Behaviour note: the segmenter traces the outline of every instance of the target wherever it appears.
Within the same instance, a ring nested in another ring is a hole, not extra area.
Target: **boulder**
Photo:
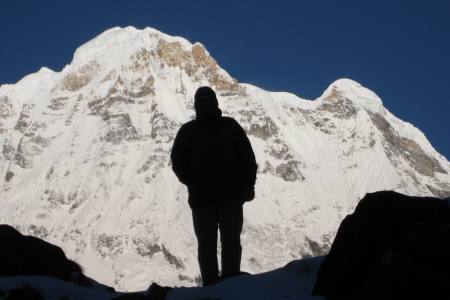
[[[324,295],[330,299],[350,299],[355,298],[366,299],[372,288],[376,290],[375,281],[384,282],[386,293],[393,292],[392,283],[387,282],[388,278],[382,275],[389,268],[397,267],[400,261],[406,262],[414,257],[412,248],[407,246],[408,241],[419,241],[424,238],[422,226],[430,226],[426,228],[440,228],[439,232],[444,236],[449,224],[450,216],[447,201],[441,199],[429,197],[413,197],[390,191],[384,191],[368,194],[359,202],[353,214],[349,215],[342,221],[329,253],[324,260],[319,271],[313,293],[317,295]],[[448,242],[448,238],[440,242],[427,244],[429,253],[441,253],[432,259],[438,261],[437,265],[449,258],[450,252],[443,253],[438,250],[444,242]],[[427,262],[427,257],[423,256],[424,264],[417,271],[433,268],[431,262]],[[393,253],[397,254],[389,266],[384,264]],[[406,272],[407,268],[414,267],[407,262],[403,269],[400,268],[396,271]],[[396,293],[404,293],[405,289],[398,285],[395,289]],[[405,277],[405,284],[413,284],[414,278]],[[418,289],[424,290],[429,287],[417,286]],[[386,295],[380,298],[386,299]]]
[[[155,283],[152,283],[148,290],[143,292],[129,293],[121,295],[115,298],[112,299],[115,300],[162,300],[166,299],[168,292],[173,289],[170,287],[161,286]]]
[[[7,300],[45,300],[45,299],[40,292],[36,289],[27,285],[23,285],[25,286],[18,287],[11,290],[7,293],[4,293],[4,298],[0,298],[2,299]],[[0,296],[2,296],[1,293]]]
[[[374,266],[370,271],[363,285],[356,294],[355,298],[359,300],[383,299],[387,298],[398,299],[440,299],[445,295],[450,296],[450,226],[443,224],[432,222],[424,222],[419,224],[408,233],[401,238],[398,243],[388,250],[384,255]]]
[[[0,277],[5,276],[28,275],[41,275],[53,277],[68,281],[74,280],[80,283],[84,281],[84,276],[80,266],[66,257],[62,249],[56,246],[35,237],[23,235],[11,226],[2,224],[0,228]]]
[[[14,228],[4,224],[0,226],[0,280],[7,277],[18,276],[23,278],[18,279],[16,283],[4,284],[0,293],[0,299],[7,299],[11,300],[20,299],[44,299],[41,293],[42,286],[41,279],[32,276],[34,275],[47,276],[50,281],[55,281],[51,284],[44,284],[44,286],[55,286],[56,290],[65,291],[61,286],[61,282],[54,278],[70,282],[85,289],[78,292],[89,294],[89,290],[92,289],[92,293],[98,293],[99,289],[103,290],[104,295],[110,294],[112,299],[140,299],[163,300],[172,288],[168,287],[162,287],[155,283],[152,284],[147,291],[132,293],[121,293],[115,292],[113,288],[100,284],[89,278],[84,275],[80,266],[75,262],[67,258],[62,249],[56,246],[35,237],[23,235]],[[70,294],[60,299],[72,299]],[[29,284],[20,284],[21,281],[31,283]],[[43,289],[48,292],[48,289]]]

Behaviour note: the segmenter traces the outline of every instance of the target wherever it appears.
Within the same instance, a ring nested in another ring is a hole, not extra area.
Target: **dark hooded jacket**
[[[195,102],[196,118],[182,125],[176,136],[171,153],[172,167],[179,180],[188,187],[189,195],[189,203],[192,208],[204,204],[220,201],[237,201],[244,202],[252,199],[254,195],[248,198],[249,191],[253,191],[256,179],[256,173],[257,167],[253,150],[243,128],[232,117],[223,117],[217,105],[201,104]]]

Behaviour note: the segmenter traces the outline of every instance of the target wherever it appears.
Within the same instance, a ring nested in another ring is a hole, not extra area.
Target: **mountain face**
[[[284,92],[269,92],[254,86],[240,83],[221,68],[200,43],[191,44],[183,38],[172,37],[150,28],[142,30],[128,27],[110,29],[77,49],[72,62],[58,73],[44,68],[14,84],[0,86],[0,223],[11,224],[25,234],[31,234],[61,246],[69,258],[82,264],[87,275],[120,290],[143,290],[153,281],[166,285],[192,285],[199,279],[196,246],[186,188],[178,182],[171,169],[169,156],[174,137],[181,124],[194,117],[193,96],[198,86],[209,85],[216,90],[223,113],[237,119],[245,129],[252,143],[259,166],[255,200],[245,205],[245,222],[242,236],[243,250],[242,269],[251,272],[260,272],[282,266],[291,260],[327,252],[340,222],[365,193],[380,190],[393,190],[412,195],[450,196],[450,163],[436,151],[417,128],[397,118],[385,108],[376,94],[350,79],[340,79],[330,85],[320,97],[312,101]]]

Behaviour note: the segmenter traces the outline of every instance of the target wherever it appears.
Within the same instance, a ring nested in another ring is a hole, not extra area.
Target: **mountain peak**
[[[167,70],[171,70],[181,76],[187,75],[199,84],[210,84],[220,92],[231,92],[243,94],[236,80],[220,67],[215,60],[201,43],[192,43],[181,37],[171,36],[149,27],[140,30],[130,26],[123,28],[117,27],[107,30],[78,48],[75,52],[72,63],[64,68],[63,76],[71,78],[83,76],[86,70],[92,70],[94,65],[95,72],[99,71],[104,77],[111,72],[116,73],[120,70],[128,70],[138,76],[143,76],[143,72],[147,72],[151,70],[152,76],[159,76]]]
[[[324,92],[319,99],[332,102],[338,99],[343,98],[350,100],[356,107],[360,107],[374,113],[378,113],[384,115],[385,113],[383,104],[380,98],[372,91],[363,86],[359,83],[353,80],[345,78],[341,78],[333,82]]]
[[[192,48],[192,43],[181,37],[167,35],[153,28],[147,27],[143,29],[138,29],[131,26],[125,27],[116,27],[109,29],[82,45],[75,51],[73,60],[71,64],[82,65],[87,63],[92,60],[103,61],[110,64],[116,61],[123,61],[138,50],[142,48],[149,50],[156,48],[160,39],[169,42],[177,42],[183,50],[187,51]]]

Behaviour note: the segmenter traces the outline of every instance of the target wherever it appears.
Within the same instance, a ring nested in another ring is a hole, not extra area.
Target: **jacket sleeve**
[[[237,155],[240,168],[242,173],[243,187],[254,187],[256,180],[257,166],[255,156],[250,142],[244,130],[237,121],[233,119],[234,126],[237,138]]]
[[[190,143],[189,132],[185,126],[182,126],[179,130],[175,138],[171,153],[172,168],[177,177],[178,177],[179,181],[186,185],[189,181],[189,167]]]

